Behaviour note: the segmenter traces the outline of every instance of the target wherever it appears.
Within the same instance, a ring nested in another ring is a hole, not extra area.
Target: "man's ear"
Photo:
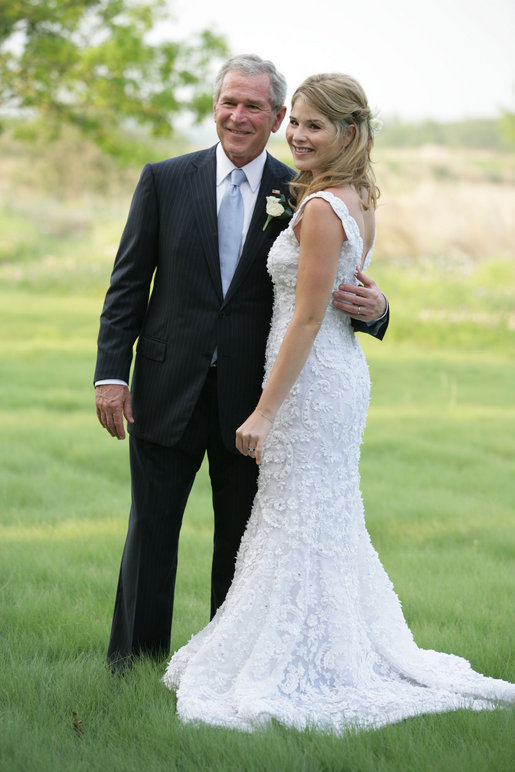
[[[281,125],[283,121],[286,114],[286,106],[284,106],[277,112],[274,124],[272,128],[273,133],[277,132]]]

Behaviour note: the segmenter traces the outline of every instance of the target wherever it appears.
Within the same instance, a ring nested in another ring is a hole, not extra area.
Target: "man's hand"
[[[124,415],[128,423],[134,423],[132,412],[132,407],[131,394],[127,386],[116,384],[103,384],[96,387],[96,410],[98,419],[101,425],[113,436],[121,440],[125,438],[124,422],[123,421]]]
[[[386,298],[374,281],[357,268],[355,275],[362,285],[340,284],[338,290],[333,292],[333,306],[349,317],[357,319],[361,321],[370,322],[374,321],[383,315],[386,310]]]

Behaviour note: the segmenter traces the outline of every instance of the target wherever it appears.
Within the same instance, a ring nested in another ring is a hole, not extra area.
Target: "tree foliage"
[[[122,138],[122,128],[130,122],[147,125],[155,135],[170,135],[178,112],[189,110],[197,121],[211,110],[212,65],[226,54],[225,40],[208,30],[201,31],[196,39],[186,42],[170,41],[153,42],[151,38],[157,24],[167,13],[165,0],[0,0],[0,107],[4,110],[25,108],[43,116],[47,127],[54,129],[65,123],[75,125],[109,152],[116,153]]]

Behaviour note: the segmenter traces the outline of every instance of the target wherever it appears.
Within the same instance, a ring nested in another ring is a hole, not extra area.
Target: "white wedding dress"
[[[314,727],[339,732],[351,727],[376,727],[412,716],[461,708],[484,709],[515,698],[515,685],[475,673],[464,658],[418,648],[404,619],[398,599],[372,545],[365,526],[358,465],[370,389],[367,364],[350,322],[330,305],[301,375],[279,410],[266,444],[253,511],[239,550],[234,580],[226,600],[212,621],[172,657],[162,681],[177,692],[177,709],[180,719],[250,731],[272,719],[296,728]],[[266,381],[293,313],[299,248],[292,228],[303,207],[271,248],[267,266],[274,283],[275,301],[266,359]],[[325,191],[313,194],[327,200],[342,222],[347,238],[342,247],[335,283],[356,283],[353,270],[361,263],[363,244],[357,225],[340,199]]]

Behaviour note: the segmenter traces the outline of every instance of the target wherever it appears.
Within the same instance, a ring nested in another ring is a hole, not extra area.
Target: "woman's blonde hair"
[[[290,184],[291,190],[298,206],[304,197],[329,187],[336,187],[347,184],[353,185],[357,190],[364,208],[368,209],[370,204],[375,208],[380,192],[376,184],[370,155],[373,144],[373,132],[370,122],[372,116],[365,93],[360,84],[350,76],[336,73],[325,73],[308,77],[296,90],[292,98],[292,106],[300,96],[315,109],[326,117],[337,128],[337,141],[343,137],[351,125],[355,127],[354,136],[348,144],[329,165],[314,177],[312,171],[299,171]]]

